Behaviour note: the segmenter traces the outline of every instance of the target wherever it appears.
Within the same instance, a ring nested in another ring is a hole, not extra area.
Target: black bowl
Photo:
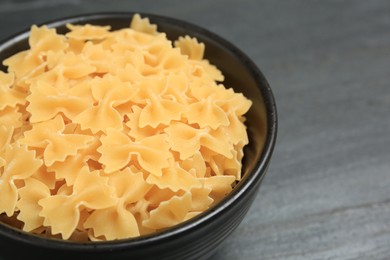
[[[254,62],[235,46],[217,35],[205,29],[187,22],[152,14],[140,13],[141,17],[148,17],[152,23],[157,24],[159,32],[165,32],[170,40],[174,40],[181,36],[188,35],[195,37],[206,45],[205,57],[213,64],[220,68],[225,76],[224,85],[244,94],[253,101],[253,105],[246,115],[248,129],[249,143],[244,150],[245,155],[243,159],[243,178],[227,197],[210,209],[187,221],[176,226],[161,232],[136,238],[113,241],[80,243],[51,239],[40,237],[0,223],[0,258],[9,259],[21,259],[22,255],[33,256],[37,259],[81,259],[93,257],[95,259],[198,259],[207,259],[216,251],[218,247],[237,227],[241,223],[257,194],[262,180],[266,173],[274,149],[277,133],[277,113],[276,106],[272,91],[266,79]],[[112,29],[117,29],[129,26],[133,13],[98,13],[65,18],[45,23],[48,27],[56,28],[58,33],[66,33],[65,23],[81,24],[111,25]],[[29,29],[8,39],[0,44],[0,61],[18,52],[28,48]],[[0,66],[3,71],[7,69]]]

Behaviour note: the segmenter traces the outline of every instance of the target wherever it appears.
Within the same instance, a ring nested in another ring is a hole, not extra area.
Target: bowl
[[[1,246],[0,259],[18,259],[24,255],[33,256],[39,259],[82,259],[86,258],[103,259],[201,259],[206,259],[213,255],[218,248],[223,242],[240,224],[253,203],[263,179],[266,174],[273,152],[277,135],[277,111],[274,97],[268,82],[262,72],[250,58],[238,48],[223,38],[208,30],[190,23],[172,18],[148,13],[138,13],[143,17],[148,17],[151,23],[156,24],[160,32],[165,32],[168,38],[174,40],[180,36],[187,35],[195,37],[206,45],[205,58],[218,67],[225,75],[224,83],[227,87],[231,86],[236,91],[240,91],[254,103],[246,115],[249,143],[244,150],[242,179],[225,198],[208,210],[187,221],[160,232],[135,238],[101,242],[74,242],[37,236],[20,230],[0,222],[0,240]],[[48,27],[56,28],[58,33],[66,33],[66,23],[81,24],[109,25],[114,29],[128,27],[134,13],[114,12],[81,15],[45,22]],[[7,39],[0,44],[0,61],[18,52],[28,48],[29,29]],[[6,71],[3,65],[0,69]]]

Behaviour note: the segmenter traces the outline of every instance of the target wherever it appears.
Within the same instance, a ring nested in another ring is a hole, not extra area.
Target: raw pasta
[[[63,35],[45,26],[31,26],[29,40],[30,49],[17,53],[2,62],[8,69],[0,74],[0,219],[7,223],[12,223],[25,231],[66,240],[89,241],[113,240],[140,236],[168,228],[191,218],[213,206],[230,192],[234,184],[240,180],[244,145],[248,144],[245,122],[245,114],[253,103],[243,95],[223,86],[224,77],[221,71],[204,58],[205,45],[188,36],[183,36],[172,42],[145,18],[135,14],[128,28],[113,30],[108,26],[67,24],[69,32]]]

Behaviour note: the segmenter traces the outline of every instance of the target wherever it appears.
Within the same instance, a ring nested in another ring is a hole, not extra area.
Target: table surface
[[[295,0],[291,1],[227,0],[166,1],[72,0],[0,0],[0,40],[5,38],[36,23],[42,23],[55,18],[85,13],[108,11],[135,11],[165,15],[185,20],[207,28],[230,41],[250,56],[263,72],[271,85],[276,99],[279,117],[279,132],[271,165],[252,207],[239,227],[221,246],[211,260],[253,259],[390,259],[390,75],[390,2],[385,0],[371,1],[311,1]]]

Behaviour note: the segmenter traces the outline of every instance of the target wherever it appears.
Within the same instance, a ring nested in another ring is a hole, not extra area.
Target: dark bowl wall
[[[277,117],[275,101],[268,83],[263,74],[249,58],[237,48],[217,35],[197,26],[170,18],[141,13],[141,16],[149,18],[151,22],[157,24],[159,32],[165,32],[170,40],[174,40],[181,36],[188,35],[195,37],[206,45],[205,57],[222,71],[225,76],[224,85],[242,93],[253,101],[253,105],[246,116],[248,129],[249,143],[244,151],[243,168],[244,179],[235,187],[232,193],[214,207],[191,220],[158,234],[133,239],[98,243],[88,243],[84,244],[43,238],[31,235],[0,223],[0,258],[11,259],[22,259],[21,255],[30,255],[42,259],[82,259],[90,256],[96,259],[199,259],[205,259],[212,255],[226,238],[242,221],[255,198],[270,161],[275,143],[277,131]],[[55,27],[60,34],[66,32],[65,23],[84,24],[111,25],[113,30],[129,26],[131,19],[132,13],[108,13],[106,14],[93,14],[82,17],[73,17],[57,21],[45,23],[50,27]],[[28,48],[28,30],[3,42],[0,46],[0,61],[20,51]],[[1,70],[6,71],[5,66],[0,66]]]

